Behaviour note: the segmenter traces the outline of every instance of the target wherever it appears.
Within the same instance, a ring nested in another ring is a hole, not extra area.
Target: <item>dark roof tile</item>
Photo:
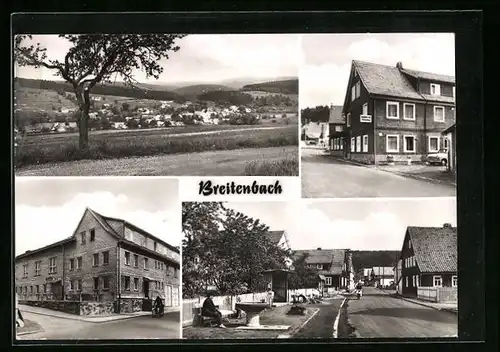
[[[434,272],[457,272],[457,231],[456,227],[408,227],[407,230],[408,231],[418,266],[421,272],[431,273]]]

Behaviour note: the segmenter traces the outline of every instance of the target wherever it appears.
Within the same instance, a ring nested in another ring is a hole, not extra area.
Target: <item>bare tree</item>
[[[72,43],[63,61],[48,59],[46,49],[38,43],[34,43],[31,35],[19,35],[15,37],[14,50],[14,60],[21,66],[43,67],[55,71],[55,75],[61,77],[72,86],[79,108],[79,149],[88,150],[88,126],[90,103],[90,93],[97,84],[110,83],[113,79],[120,78],[129,86],[136,87],[134,73],[138,70],[145,72],[147,78],[153,77],[157,80],[164,69],[158,61],[169,58],[168,53],[180,50],[175,41],[186,36],[182,34],[149,34],[145,35],[131,34],[124,35],[118,34],[110,34],[106,35],[58,35]]]

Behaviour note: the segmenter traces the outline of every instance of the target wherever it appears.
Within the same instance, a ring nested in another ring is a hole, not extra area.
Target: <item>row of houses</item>
[[[161,296],[167,307],[178,307],[180,298],[179,288],[180,272],[180,256],[179,248],[168,243],[123,219],[106,217],[87,207],[73,234],[69,237],[41,248],[28,251],[15,257],[15,289],[20,301],[29,304],[38,305],[44,302],[57,302],[63,307],[65,302],[83,301],[100,303],[95,307],[108,306],[108,311],[121,312],[130,312],[150,309],[152,299]]]
[[[450,166],[454,171],[455,159],[455,125],[456,121],[455,110],[455,77],[406,69],[399,61],[395,67],[353,60],[343,106],[330,106],[329,127],[329,147],[332,152],[345,158],[361,162],[375,164],[386,162],[389,155],[396,162],[409,160],[420,162],[430,153],[444,152],[449,155]]]

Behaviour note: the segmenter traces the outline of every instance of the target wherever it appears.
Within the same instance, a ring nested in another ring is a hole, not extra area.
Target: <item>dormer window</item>
[[[440,89],[440,85],[439,84],[431,83],[430,85],[430,89],[431,95],[441,95]]]

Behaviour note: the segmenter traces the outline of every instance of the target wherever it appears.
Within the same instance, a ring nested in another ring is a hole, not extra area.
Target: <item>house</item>
[[[376,287],[381,287],[383,288],[391,285],[394,281],[394,268],[392,267],[373,267],[370,274],[372,282],[374,283]]]
[[[331,104],[329,114],[329,142],[330,150],[341,155],[339,156],[343,155],[343,138],[345,126],[345,118],[342,112],[343,107]]]
[[[15,258],[15,288],[21,300],[28,304],[41,305],[40,301],[58,301],[57,306],[65,305],[65,301],[73,302],[67,304],[74,307],[74,301],[91,302],[84,306],[81,302],[80,311],[75,314],[97,314],[114,312],[130,312],[151,309],[151,300],[160,294],[167,307],[179,307],[179,287],[180,257],[178,249],[140,228],[124,220],[104,216],[87,207],[73,234],[67,238],[38,249],[25,252]]]
[[[366,283],[370,282],[371,278],[371,276],[372,268],[363,268],[363,279],[365,283]]]
[[[403,281],[402,290],[402,295],[438,302],[457,302],[457,289],[458,285],[457,262],[457,229],[449,224],[445,224],[441,227],[408,227],[406,231],[401,252],[402,268],[401,276]]]
[[[394,283],[396,287],[397,292],[400,293],[402,292],[402,287],[403,283],[402,276],[402,261],[400,258],[395,265],[394,268]]]
[[[447,169],[452,172],[456,173],[456,125],[455,123],[441,133],[445,137],[445,141],[447,141],[448,157]]]
[[[125,122],[111,122],[111,125],[110,123],[111,128],[116,129],[128,129],[127,124],[126,126]]]
[[[426,154],[437,151],[446,146],[446,141],[440,133],[455,122],[455,77],[406,69],[399,61],[395,67],[353,60],[342,112],[346,119],[346,126],[343,142],[344,157],[350,159],[370,164],[385,162],[390,155],[396,162],[411,160],[419,162]]]
[[[330,293],[353,285],[354,275],[352,268],[352,255],[347,249],[326,249],[318,248],[314,250],[295,250],[293,253],[296,259],[304,255],[305,255],[305,262],[308,267],[313,268],[317,270],[321,291]]]

